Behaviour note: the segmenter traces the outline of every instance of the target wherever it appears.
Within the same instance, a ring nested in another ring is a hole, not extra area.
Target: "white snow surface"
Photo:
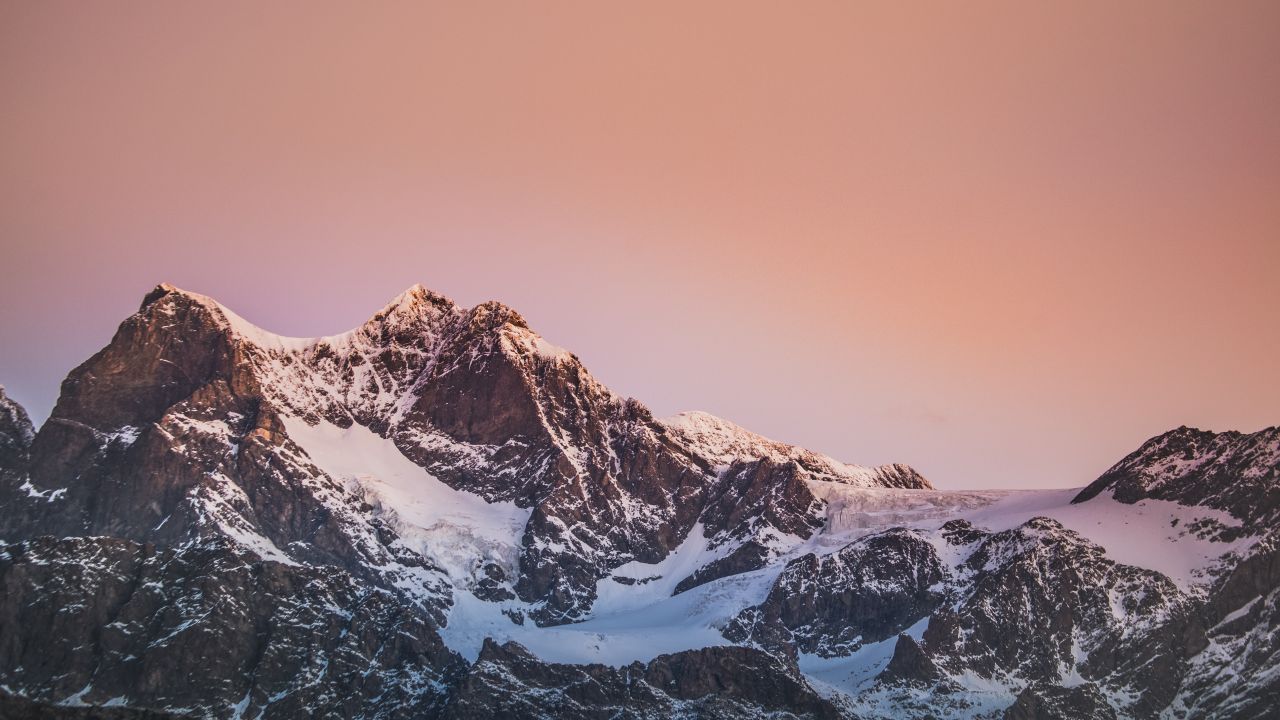
[[[712,549],[698,524],[675,551],[659,563],[628,562],[600,581],[591,618],[575,624],[540,629],[530,621],[518,625],[507,615],[526,612],[533,606],[518,600],[486,603],[470,593],[478,567],[496,561],[515,577],[522,532],[531,512],[512,503],[488,503],[479,496],[451,488],[402,455],[392,442],[357,424],[346,429],[324,422],[312,426],[300,419],[285,418],[287,433],[323,471],[360,493],[393,524],[405,544],[445,569],[454,587],[454,604],[442,634],[449,647],[474,660],[485,638],[517,641],[547,661],[621,666],[663,654],[727,643],[718,630],[745,608],[760,603],[787,562],[806,553],[831,553],[860,537],[896,526],[913,527],[931,536],[949,519],[963,518],[988,531],[1007,530],[1037,516],[1050,517],[1105,548],[1112,560],[1164,573],[1185,589],[1194,589],[1217,558],[1241,545],[1209,541],[1187,530],[1194,520],[1207,517],[1226,524],[1236,524],[1226,513],[1151,499],[1127,506],[1104,494],[1078,506],[1069,504],[1078,489],[1034,491],[956,491],[865,488],[838,482],[810,481],[812,492],[826,502],[827,526],[808,540],[793,539],[776,560],[762,570],[721,579],[673,596],[676,583],[727,551],[724,547]],[[853,657],[836,659],[802,658],[802,669],[824,689],[854,693],[883,666],[892,652],[892,640],[862,648]],[[943,556],[956,564],[964,558]]]
[[[1036,516],[1052,518],[1105,549],[1108,557],[1117,562],[1167,574],[1182,590],[1193,590],[1222,555],[1242,550],[1254,541],[1247,538],[1227,543],[1202,538],[1189,529],[1197,520],[1208,519],[1227,526],[1238,526],[1241,522],[1223,511],[1199,506],[1187,506],[1169,501],[1146,499],[1130,505],[1115,501],[1109,491],[1081,504],[1070,503],[1082,488],[1021,491],[1000,490],[980,491],[901,490],[852,488],[838,483],[810,481],[809,486],[817,497],[827,500],[827,526],[817,544],[834,550],[843,547],[846,538],[864,535],[898,525],[932,531],[951,519],[967,519],[980,529],[997,532],[1013,528]]]
[[[1119,503],[1108,491],[1086,502],[1074,505],[1069,502],[1081,489],[1010,492],[998,502],[962,516],[976,525],[994,531],[1009,529],[1034,516],[1050,517],[1104,548],[1108,557],[1119,563],[1156,571],[1169,577],[1185,592],[1208,580],[1205,574],[1223,554],[1242,550],[1255,541],[1251,537],[1227,543],[1202,538],[1190,530],[1190,526],[1198,520],[1209,519],[1227,526],[1238,526],[1240,522],[1225,512],[1200,506],[1187,506],[1169,501],[1146,499],[1133,504]]]
[[[478,495],[452,488],[404,456],[393,442],[356,423],[345,429],[324,421],[314,425],[286,416],[284,420],[288,436],[305,450],[314,463],[333,478],[344,481],[390,521],[404,544],[437,563],[456,585],[469,586],[477,570],[486,562],[495,562],[514,575],[521,537],[531,511],[509,502],[488,503]]]

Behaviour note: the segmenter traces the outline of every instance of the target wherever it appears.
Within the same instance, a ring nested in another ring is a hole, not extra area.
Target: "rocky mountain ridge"
[[[591,377],[576,356],[541,339],[516,312],[496,302],[465,308],[415,285],[350,333],[323,338],[285,338],[265,332],[209,298],[161,284],[121,326],[109,345],[69,374],[50,419],[36,432],[20,407],[0,394],[0,692],[62,706],[101,705],[214,717],[809,717],[1258,717],[1277,692],[1277,500],[1280,430],[1216,435],[1182,428],[1150,441],[1081,492],[939,492],[907,465],[863,468],[765,438],[703,412],[656,420],[640,402],[617,396]]]

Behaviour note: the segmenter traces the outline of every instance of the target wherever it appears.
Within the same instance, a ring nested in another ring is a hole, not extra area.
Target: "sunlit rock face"
[[[576,356],[538,336],[515,310],[493,302],[466,309],[422,287],[411,288],[349,333],[325,338],[285,338],[260,330],[211,299],[162,284],[148,294],[106,347],[69,374],[51,418],[37,432],[19,406],[0,396],[0,708],[110,706],[113,713],[183,713],[224,718],[361,717],[1263,717],[1277,693],[1277,476],[1280,430],[1216,435],[1182,428],[1150,441],[1082,491],[938,491],[906,464],[862,467],[771,440],[703,412],[656,420],[637,400],[617,396],[590,375]]]

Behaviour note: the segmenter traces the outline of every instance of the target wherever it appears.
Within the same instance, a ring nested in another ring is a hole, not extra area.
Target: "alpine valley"
[[[417,285],[348,334],[314,339],[285,338],[260,330],[208,297],[161,285],[148,294],[107,346],[69,374],[50,418],[36,431],[23,409],[0,393],[0,717],[17,718],[958,718],[1265,718],[1280,708],[1280,427],[1245,435],[1179,428],[1152,439],[1086,487],[1059,491],[939,491],[908,465],[861,467],[765,438],[704,412],[659,419],[595,381],[575,355],[544,340],[513,310],[493,301],[467,309]]]

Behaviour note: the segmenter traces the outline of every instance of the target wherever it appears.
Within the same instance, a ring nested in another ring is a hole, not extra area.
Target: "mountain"
[[[324,338],[285,338],[261,330],[210,298],[162,284],[149,293],[107,346],[69,374],[50,418],[36,432],[22,408],[0,394],[0,701],[31,715],[89,705],[129,712],[226,718],[361,717],[1264,717],[1280,693],[1277,503],[1280,429],[1217,435],[1183,428],[1150,441],[1082,491],[939,491],[908,465],[861,467],[766,438],[703,412],[663,419],[596,382],[576,356],[542,339],[516,311],[493,301],[469,309],[415,285],[351,332]]]
[[[1148,441],[1081,491],[1075,501],[1082,503],[1108,490],[1118,501],[1131,504],[1148,498],[1171,501],[1190,506],[1200,505],[1224,511],[1248,525],[1233,532],[1245,532],[1280,522],[1280,426],[1252,434],[1235,432],[1215,433],[1182,427]]]
[[[30,447],[35,435],[35,430],[24,408],[8,397],[3,386],[0,386],[0,467],[10,468],[19,467],[25,463]]]

